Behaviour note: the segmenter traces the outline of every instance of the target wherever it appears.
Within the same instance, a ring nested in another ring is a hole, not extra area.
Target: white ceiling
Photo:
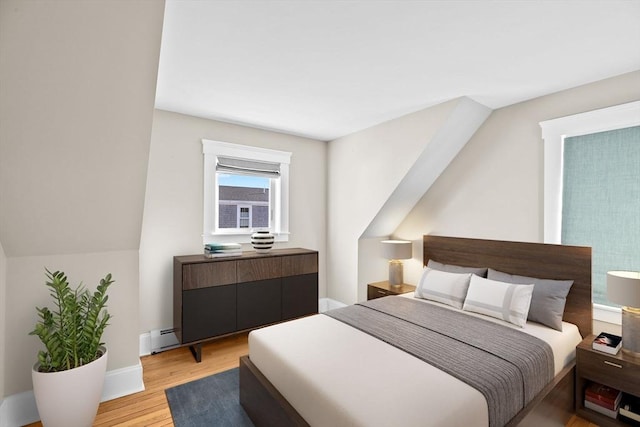
[[[556,1],[242,1],[167,0],[165,14],[155,106],[160,109],[284,132],[322,140],[330,140],[456,97],[467,96],[492,108],[497,108],[557,91],[640,69],[640,0]]]

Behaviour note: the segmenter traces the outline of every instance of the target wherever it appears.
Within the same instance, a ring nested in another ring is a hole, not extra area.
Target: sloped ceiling
[[[0,238],[7,257],[137,249],[139,243],[164,7],[163,1],[138,1],[126,2],[100,1],[42,2],[1,0],[0,7]]]
[[[371,1],[189,1],[167,0],[156,104],[160,109],[291,133],[322,140],[331,140],[446,101],[466,96],[493,109],[640,69],[640,1],[617,0],[491,1],[487,0]]]
[[[424,147],[422,152],[378,212],[363,234],[364,238],[384,236],[392,234],[421,198],[489,116],[492,110],[487,107],[465,97],[456,101],[456,105],[447,119],[442,124],[432,139]],[[392,158],[387,167],[394,167]]]

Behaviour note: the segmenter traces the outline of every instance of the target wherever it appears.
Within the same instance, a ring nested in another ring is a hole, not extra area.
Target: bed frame
[[[582,336],[592,334],[591,272],[591,248],[583,247],[437,236],[425,235],[423,239],[423,261],[425,265],[431,259],[442,263],[478,267],[489,267],[507,273],[548,279],[573,280],[573,285],[567,299],[563,320],[577,325]],[[256,426],[309,426],[306,422],[250,360],[249,355],[240,358],[240,403]],[[574,412],[575,361],[557,375],[551,383],[528,405],[509,422],[507,426],[526,426],[553,425],[564,426]]]

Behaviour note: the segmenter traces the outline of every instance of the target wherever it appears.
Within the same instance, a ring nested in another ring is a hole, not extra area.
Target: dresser
[[[203,255],[174,256],[174,325],[175,333],[181,345],[189,345],[197,361],[201,361],[201,343],[214,338],[245,331],[318,312],[318,252],[306,249],[276,249],[267,253],[243,252],[241,256],[218,258],[208,258]]]

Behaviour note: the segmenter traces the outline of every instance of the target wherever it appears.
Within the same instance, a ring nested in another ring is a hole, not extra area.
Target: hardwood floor
[[[239,357],[248,353],[247,333],[222,339],[205,344],[202,348],[202,363],[196,363],[188,347],[179,348],[153,355],[141,357],[145,391],[101,403],[93,426],[174,426],[164,391],[165,389],[239,366]],[[40,422],[28,426],[42,426]]]
[[[171,387],[236,367],[240,356],[248,353],[247,333],[235,336],[222,339],[205,344],[202,349],[202,362],[197,364],[188,348],[180,348],[153,355],[141,357],[141,361],[143,368],[145,391],[102,403],[93,426],[173,426],[171,415],[165,395],[164,390]],[[598,427],[574,415],[565,427]],[[39,422],[28,425],[28,427],[43,426]]]

